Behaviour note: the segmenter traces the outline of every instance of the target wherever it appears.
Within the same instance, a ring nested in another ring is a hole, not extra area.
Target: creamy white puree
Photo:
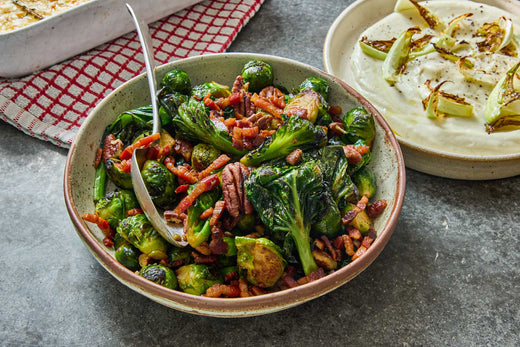
[[[384,80],[381,70],[383,61],[375,59],[364,54],[357,44],[349,62],[354,75],[352,84],[380,111],[396,134],[403,138],[419,145],[449,153],[481,156],[520,153],[520,130],[505,131],[488,134],[485,130],[484,109],[489,94],[494,86],[465,81],[456,64],[442,58],[436,53],[431,53],[408,62],[406,66],[406,73],[400,76],[398,82],[393,86]],[[495,22],[499,17],[504,16],[512,19],[514,23],[515,35],[519,35],[520,21],[504,11],[497,8],[474,2],[473,1],[427,1],[419,3],[429,9],[446,23],[457,16],[470,12],[474,15],[463,20],[455,35],[456,40],[464,39],[472,44],[483,39],[471,35],[485,23]],[[423,83],[429,79],[434,87],[441,81],[448,80],[442,87],[442,91],[462,97],[474,106],[474,115],[468,118],[450,116],[440,119],[431,119],[427,117],[421,102],[430,93]],[[387,40],[414,26],[421,26],[422,31],[416,38],[430,31],[425,21],[413,10],[397,13],[392,13],[363,32],[360,37],[366,36],[370,40]],[[489,57],[482,59],[480,68],[489,73],[489,78],[496,83],[519,59],[495,53],[490,61]]]

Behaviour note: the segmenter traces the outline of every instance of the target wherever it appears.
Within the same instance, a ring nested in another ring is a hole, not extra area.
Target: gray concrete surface
[[[0,345],[116,346],[169,345],[188,346],[209,345],[400,345],[436,345],[470,346],[483,345],[518,346],[520,326],[520,214],[519,209],[520,177],[494,181],[470,182],[442,179],[407,169],[407,192],[402,214],[396,229],[386,248],[371,266],[352,281],[331,293],[295,308],[266,316],[238,319],[217,319],[186,314],[162,306],[134,292],[121,284],[99,265],[76,235],[65,208],[62,190],[63,172],[67,151],[28,136],[0,121],[0,228],[2,249],[0,255]],[[285,56],[322,68],[322,45],[328,28],[334,19],[352,1],[266,0],[258,13],[238,36],[229,51],[251,51]]]

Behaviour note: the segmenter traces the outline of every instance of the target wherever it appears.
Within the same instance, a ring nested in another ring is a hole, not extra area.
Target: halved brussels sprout
[[[220,156],[221,151],[212,146],[208,144],[202,143],[198,143],[200,144],[195,145],[193,149],[191,160],[192,166],[196,171],[201,171],[208,167],[212,162]]]
[[[133,191],[129,190],[117,190],[108,193],[96,203],[95,210],[95,214],[108,221],[112,229],[116,229],[121,220],[126,219],[126,212],[129,210],[140,207]]]
[[[170,289],[178,289],[178,284],[177,279],[175,273],[172,269],[165,266],[161,264],[150,264],[143,268],[139,271],[139,275],[155,283],[163,286]]]
[[[216,98],[227,97],[231,94],[230,90],[228,86],[222,85],[212,81],[213,82],[208,82],[194,87],[191,92],[191,96],[195,97],[199,100],[203,99],[209,92],[211,96]]]
[[[257,239],[245,237],[235,237],[235,243],[237,250],[237,263],[240,270],[246,277],[249,282],[260,287],[265,288],[271,287],[279,280],[283,273],[287,263],[282,254],[282,250],[273,242],[265,238],[259,238]]]
[[[208,288],[219,282],[217,278],[211,274],[208,266],[203,264],[190,264],[182,266],[176,270],[176,273],[179,286],[182,291],[191,294],[197,295],[201,295],[205,293]]]
[[[369,113],[362,107],[358,107],[352,109],[347,112],[342,121],[346,132],[347,139],[353,143],[361,139],[367,144],[365,145],[371,146],[373,141],[375,137],[375,123],[373,115]]]
[[[167,208],[171,206],[175,199],[176,195],[175,191],[177,187],[177,182],[175,176],[168,170],[164,164],[154,160],[147,160],[144,164],[141,172],[143,180],[153,202],[158,206],[162,208]]]
[[[133,216],[128,217],[121,221],[121,222],[117,228],[117,232],[121,234],[124,238],[143,253],[154,259],[161,260],[167,258],[167,253],[168,244],[153,227],[147,218],[144,214],[138,214]]]
[[[299,91],[301,92],[307,89],[309,89],[313,90],[318,93],[322,96],[324,100],[328,100],[329,94],[329,86],[327,81],[321,78],[317,77],[309,77],[301,83],[299,87]]]
[[[352,179],[358,188],[359,196],[365,195],[368,199],[374,196],[376,191],[376,179],[374,173],[367,166],[363,166],[352,175]]]
[[[130,173],[123,170],[123,168],[121,164],[121,160],[114,158],[110,158],[105,160],[105,164],[106,172],[108,176],[113,183],[120,188],[127,189],[132,189],[133,187]]]

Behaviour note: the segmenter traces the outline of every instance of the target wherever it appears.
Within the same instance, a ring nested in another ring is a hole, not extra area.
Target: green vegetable
[[[301,118],[297,116],[291,116],[272,136],[271,138],[267,138],[261,146],[251,151],[241,158],[240,162],[247,166],[256,166],[269,160],[281,158],[286,156],[294,150],[298,148],[304,150],[320,146],[326,141],[327,137],[325,133],[321,127],[313,125],[310,121]]]
[[[167,258],[167,253],[168,244],[153,227],[144,214],[139,214],[125,218],[122,220],[117,228],[117,232],[121,234],[124,238],[143,253],[154,259],[161,260]]]
[[[348,163],[348,161],[344,154],[343,146],[334,145],[324,147],[322,151],[321,161],[325,166],[326,179],[329,185],[333,201],[337,204],[340,209],[344,208],[345,204],[348,202],[354,202],[358,201],[358,190],[355,184],[353,183],[349,174],[352,168]]]
[[[514,86],[514,81],[517,70],[520,68],[520,63],[518,63],[510,69],[504,77],[500,80],[492,91],[488,98],[485,110],[485,118],[488,125],[486,130],[490,133],[502,128],[510,126],[516,127],[520,126],[520,116],[515,112],[508,110],[507,106],[520,98],[520,93]]]
[[[249,87],[248,89],[251,93],[258,92],[264,88],[273,84],[274,76],[273,77],[272,67],[267,63],[262,61],[256,60],[252,60],[245,64],[242,70],[241,75],[243,79],[244,83],[249,83]]]
[[[118,225],[126,216],[127,211],[135,208],[139,208],[139,205],[134,193],[132,190],[117,190],[108,193],[96,203],[95,210],[95,214],[104,219],[107,220],[112,229],[116,229]]]
[[[364,166],[358,170],[352,175],[352,179],[354,183],[357,187],[359,192],[359,197],[364,195],[370,198],[374,196],[376,191],[376,179],[374,173],[366,166]]]
[[[166,266],[159,264],[150,264],[143,268],[139,271],[139,275],[155,283],[163,286],[170,289],[178,289],[178,284],[177,279],[174,271]]]
[[[210,191],[202,193],[188,209],[187,212],[187,219],[185,228],[187,240],[191,247],[195,248],[208,239],[211,233],[210,219],[201,220],[199,217],[203,212],[213,206],[217,200],[221,197],[221,189],[214,189]]]
[[[125,189],[132,189],[133,187],[130,173],[122,170],[121,164],[121,160],[114,158],[110,158],[105,160],[105,166],[106,172],[108,176],[113,183],[120,188]]]
[[[124,143],[125,146],[132,144],[136,137],[143,133],[143,132],[152,130],[152,126],[151,124],[153,116],[151,106],[145,106],[130,110],[119,115],[113,123],[106,129],[105,134],[113,134]]]
[[[287,263],[282,256],[282,250],[273,242],[265,238],[258,238],[258,239],[243,237],[235,237],[235,243],[238,251],[237,258],[237,262],[240,272],[245,274],[245,276],[249,282],[260,287],[265,288],[272,287],[279,280],[283,273]]]
[[[280,166],[264,165],[252,171],[245,183],[245,190],[248,198],[258,213],[261,220],[272,232],[292,237],[294,241],[305,274],[309,274],[318,268],[311,254],[310,235],[311,225],[319,221],[327,206],[323,203],[327,188],[320,165],[313,161],[308,161],[298,166]]]
[[[219,282],[217,278],[211,274],[208,266],[203,264],[190,264],[182,266],[176,270],[176,273],[179,286],[182,291],[191,294],[197,295],[201,295],[205,293],[208,288]]]
[[[331,198],[330,194],[326,194],[324,198],[327,199],[322,202],[327,206],[327,209],[321,217],[320,215],[320,220],[312,225],[312,231],[317,234],[324,235],[330,238],[336,236],[341,229],[341,220],[342,216],[339,209],[337,203]]]
[[[96,202],[102,198],[104,196],[106,187],[106,175],[107,177],[105,166],[103,163],[100,163],[96,169],[95,173],[94,186],[93,200]]]
[[[177,115],[179,106],[188,100],[187,96],[181,93],[176,92],[172,92],[165,95],[159,94],[158,98],[160,106],[159,112],[161,120],[162,125],[164,126],[170,123],[173,117]]]
[[[382,66],[382,70],[383,78],[391,85],[395,84],[398,80],[398,76],[401,72],[408,59],[409,54],[411,45],[412,37],[419,29],[415,27],[407,30],[400,34],[390,49],[384,61]]]
[[[189,75],[182,70],[176,69],[175,70],[169,71],[163,78],[161,82],[162,91],[165,94],[176,93],[174,92],[189,95],[191,88],[191,81]]]
[[[210,119],[207,113],[204,103],[193,98],[192,98],[187,102],[182,104],[179,108],[178,113],[173,119],[173,123],[177,128],[185,137],[199,141],[203,141],[214,146],[214,147],[232,155],[243,155],[246,151],[239,151],[233,147],[231,136],[226,130],[218,128]]]
[[[366,210],[362,210],[361,212],[357,213],[357,214],[353,220],[348,224],[356,229],[357,229],[363,234],[365,234],[372,226],[372,222],[369,216],[367,215]],[[356,207],[356,205],[352,203],[347,203],[347,205],[342,211],[342,215],[344,215],[348,212]]]
[[[116,260],[122,265],[132,271],[136,271],[140,269],[139,259],[140,251],[135,247],[128,242],[125,243],[116,248],[115,255]]]
[[[169,208],[175,200],[176,195],[175,191],[177,187],[176,177],[161,163],[155,160],[147,160],[144,164],[141,173],[144,183],[153,202],[158,206],[162,208]]]
[[[201,171],[208,167],[212,162],[220,156],[221,151],[210,145],[205,143],[200,143],[195,145],[193,149],[191,160],[192,166],[196,171]]]
[[[215,98],[226,97],[230,95],[231,93],[228,86],[222,85],[212,81],[213,82],[208,82],[194,87],[191,92],[191,96],[199,100],[203,99],[210,92],[210,96]]]
[[[344,136],[351,144],[361,139],[370,147],[375,137],[375,123],[374,118],[372,114],[367,112],[363,107],[358,107],[350,110],[345,115],[342,120],[345,130],[346,134]]]
[[[293,114],[297,115],[299,110],[306,110],[306,117],[310,122],[315,123],[319,116],[327,113],[328,106],[325,101],[323,97],[317,92],[311,89],[305,89],[290,99],[289,100],[284,109],[284,113],[289,114]]]
[[[182,261],[184,265],[188,264],[192,262],[190,251],[188,248],[182,248],[173,246],[170,250],[168,256],[170,263],[173,263],[178,261]]]
[[[301,92],[305,90],[310,89],[320,94],[321,96],[324,100],[328,100],[329,94],[329,85],[327,81],[321,78],[317,77],[309,77],[301,83],[299,87],[299,91]]]

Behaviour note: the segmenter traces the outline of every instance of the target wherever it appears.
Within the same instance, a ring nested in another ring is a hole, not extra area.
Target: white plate
[[[407,167],[426,173],[447,178],[475,180],[496,179],[520,175],[520,151],[516,154],[493,156],[457,155],[425,147],[396,135],[400,143]],[[395,1],[385,0],[357,0],[344,10],[335,20],[329,29],[325,40],[323,53],[324,67],[326,71],[340,78],[349,84],[353,84],[349,61],[351,55],[361,33],[371,25],[393,12]],[[520,3],[516,0],[482,0],[475,1],[500,8],[520,16]]]
[[[128,1],[147,24],[188,7],[201,0],[134,0],[130,1],[116,0],[92,0],[90,1],[21,28],[8,32],[0,34],[0,76],[9,78],[14,77],[19,77],[50,66],[116,38],[135,29],[133,23],[124,3]]]

